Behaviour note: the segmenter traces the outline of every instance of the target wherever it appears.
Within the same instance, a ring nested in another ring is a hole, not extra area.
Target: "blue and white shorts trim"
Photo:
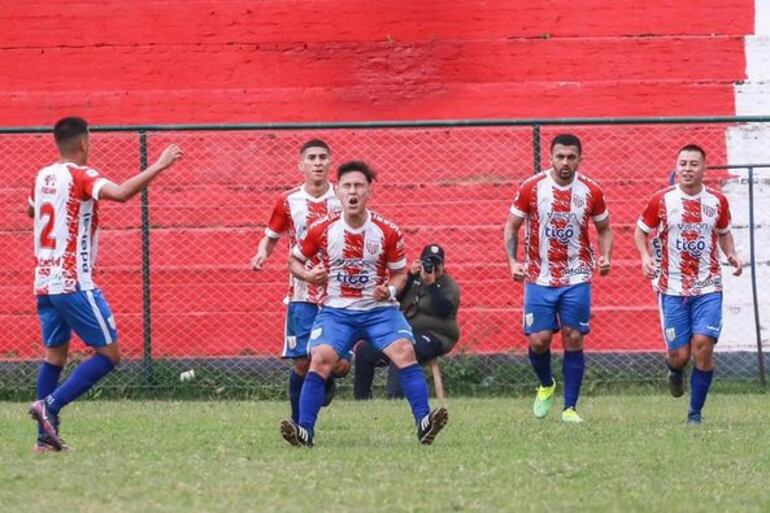
[[[308,352],[314,347],[321,345],[329,345],[342,357],[349,354],[354,344],[359,340],[365,340],[372,344],[377,350],[382,351],[394,342],[401,339],[409,340],[413,345],[415,341],[411,328],[403,314],[394,305],[362,311],[328,307],[322,308],[317,317],[313,327],[308,346]]]
[[[558,331],[563,325],[572,328],[583,334],[590,333],[591,301],[591,286],[589,282],[574,285],[561,287],[551,287],[530,283],[525,285],[525,290],[523,320],[523,329],[525,334],[529,334],[544,331]]]
[[[694,334],[707,336],[717,341],[721,333],[722,325],[722,292],[714,292],[696,296],[678,296],[659,294],[659,307],[663,336],[669,351],[675,350],[688,344]]]
[[[70,342],[73,330],[83,342],[92,347],[103,347],[118,341],[118,335],[115,320],[109,305],[99,289],[62,294],[37,296],[37,308],[45,347],[56,347]]]
[[[287,309],[284,337],[284,345],[282,353],[283,358],[291,359],[306,358],[308,353],[307,344],[312,327],[319,310],[319,308],[315,303],[305,302],[289,302]]]

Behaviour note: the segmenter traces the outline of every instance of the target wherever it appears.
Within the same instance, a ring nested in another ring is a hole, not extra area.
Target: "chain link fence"
[[[100,210],[102,232],[95,278],[115,312],[125,362],[98,388],[128,395],[138,391],[185,390],[224,396],[242,392],[265,397],[285,388],[287,364],[278,358],[283,343],[284,297],[288,283],[286,243],[282,241],[262,272],[253,272],[249,265],[277,195],[303,181],[297,166],[299,148],[307,139],[319,137],[329,142],[336,165],[353,158],[369,162],[379,173],[370,207],[398,223],[405,233],[408,258],[416,258],[424,244],[435,242],[446,248],[446,270],[461,284],[461,342],[442,364],[449,393],[496,391],[535,382],[526,357],[527,342],[521,331],[522,286],[509,278],[502,240],[502,226],[519,182],[548,165],[549,142],[557,133],[574,132],[584,143],[582,171],[604,185],[615,236],[613,271],[594,280],[593,330],[587,339],[587,383],[661,380],[664,350],[654,293],[642,274],[633,241],[634,224],[651,194],[668,184],[679,147],[694,142],[706,149],[709,164],[724,168],[709,170],[708,184],[725,192],[731,202],[737,251],[752,267],[740,278],[732,277],[725,262],[725,328],[717,350],[720,379],[758,380],[764,375],[757,346],[770,337],[770,213],[760,206],[770,200],[770,118],[705,120],[587,120],[523,122],[468,122],[206,127],[93,128],[91,165],[113,181],[121,182],[155,159],[168,143],[180,144],[186,157],[159,177],[143,195],[126,204],[105,203]],[[32,291],[33,265],[31,222],[25,211],[35,172],[57,158],[50,130],[0,129],[0,190],[6,207],[0,215],[0,237],[5,248],[0,316],[6,334],[0,341],[0,394],[31,393],[42,347]],[[89,354],[78,339],[73,340],[71,365]],[[180,382],[180,373],[195,369],[196,380]],[[351,387],[352,376],[340,384]]]

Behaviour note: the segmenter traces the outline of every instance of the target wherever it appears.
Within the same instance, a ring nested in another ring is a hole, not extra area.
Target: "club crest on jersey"
[[[365,244],[366,249],[369,254],[373,255],[377,255],[380,251],[380,242],[375,240],[367,240]]]
[[[575,207],[575,208],[582,209],[585,205],[585,199],[583,196],[577,195],[573,195],[572,202]]]
[[[705,216],[710,218],[716,216],[716,208],[712,206],[704,204],[702,204],[702,211]]]

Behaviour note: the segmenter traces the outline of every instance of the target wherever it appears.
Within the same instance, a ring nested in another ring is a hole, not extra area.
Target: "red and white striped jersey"
[[[375,212],[367,211],[368,218],[364,225],[359,228],[352,228],[345,221],[341,212],[333,213],[313,224],[310,228],[306,237],[293,248],[293,255],[304,261],[318,254],[329,273],[324,292],[324,306],[357,310],[368,310],[378,307],[399,305],[395,300],[378,301],[373,298],[375,288],[388,282],[390,270],[399,270],[406,267],[405,245],[401,229]]]
[[[295,188],[282,194],[275,204],[265,231],[266,235],[273,239],[279,239],[285,232],[288,236],[289,249],[295,246],[297,242],[305,238],[309,225],[329,213],[341,210],[341,205],[335,194],[334,187],[330,184],[329,190],[320,197],[315,197],[307,193],[303,185]],[[297,279],[289,275],[289,288],[287,297],[289,301],[320,303],[322,290],[318,287]],[[307,264],[308,268],[316,264],[318,258],[311,258]]]
[[[722,290],[722,281],[718,253],[718,235],[728,233],[730,229],[730,212],[727,198],[720,193],[704,187],[697,195],[689,196],[676,185],[659,191],[651,198],[637,224],[642,231],[649,233],[656,229],[661,249],[659,274],[653,281],[654,288],[662,294],[681,296],[694,296]]]
[[[605,204],[603,191],[596,182],[577,172],[569,185],[561,186],[551,178],[551,168],[523,181],[510,209],[511,214],[526,219],[525,259],[527,271],[526,282],[553,287],[568,286],[590,281],[594,264],[593,255],[588,233],[590,219],[599,222],[607,218],[609,214]]]
[[[69,162],[53,164],[42,169],[37,174],[28,202],[34,209],[34,249],[36,260],[34,290],[36,295],[65,294],[80,290],[91,290],[95,288],[92,273],[96,260],[98,244],[98,224],[99,220],[97,202],[101,188],[109,182],[95,170]]]

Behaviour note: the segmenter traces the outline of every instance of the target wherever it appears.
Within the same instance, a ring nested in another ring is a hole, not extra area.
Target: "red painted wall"
[[[753,0],[664,1],[600,0],[518,2],[463,0],[453,2],[225,1],[41,1],[3,6],[0,23],[0,125],[50,125],[63,115],[79,114],[98,124],[498,118],[594,117],[734,114],[733,83],[744,78],[743,36],[753,29]],[[295,183],[294,152],[307,133],[288,136],[197,134],[180,137],[188,158],[170,177],[153,184],[153,334],[158,355],[275,354],[283,321],[281,309],[284,252],[276,253],[271,274],[257,277],[245,268],[275,193]],[[454,273],[463,283],[463,343],[478,352],[523,349],[523,338],[515,336],[522,291],[507,280],[500,239],[500,227],[518,181],[530,172],[528,133],[516,142],[507,131],[488,130],[478,145],[471,134],[459,130],[380,133],[374,143],[358,132],[326,134],[339,157],[371,157],[392,181],[375,199],[375,206],[402,224],[412,252],[433,239],[447,245]],[[22,213],[33,171],[54,157],[48,137],[0,139],[0,200],[21,210],[2,219],[0,244],[15,249],[7,258],[0,319],[15,335],[0,342],[0,358],[39,354],[39,339],[31,291],[29,221]],[[628,236],[645,196],[659,186],[650,173],[665,175],[672,149],[690,141],[691,135],[675,127],[656,127],[656,143],[648,143],[649,132],[629,130],[630,143],[619,129],[581,129],[590,155],[587,171],[605,184],[619,239],[615,256],[617,266],[636,269],[635,253]],[[116,311],[126,353],[141,355],[140,248],[138,202],[128,206],[106,206],[100,281]],[[648,291],[638,273],[618,272],[595,285],[598,304],[591,349],[649,350],[658,348],[657,336],[617,337],[626,325],[656,335],[657,315],[652,301],[632,301],[617,291]],[[136,137],[96,136],[95,165],[117,180],[136,168]],[[717,161],[724,152],[724,137],[717,132],[707,134],[708,151]],[[236,335],[220,337],[223,324]]]
[[[75,111],[100,124],[401,119],[733,114],[733,81],[744,79],[743,36],[753,29],[753,0],[660,1],[542,0],[527,2],[462,0],[453,2],[229,1],[45,1],[9,3],[0,14],[0,125],[44,125]]]

